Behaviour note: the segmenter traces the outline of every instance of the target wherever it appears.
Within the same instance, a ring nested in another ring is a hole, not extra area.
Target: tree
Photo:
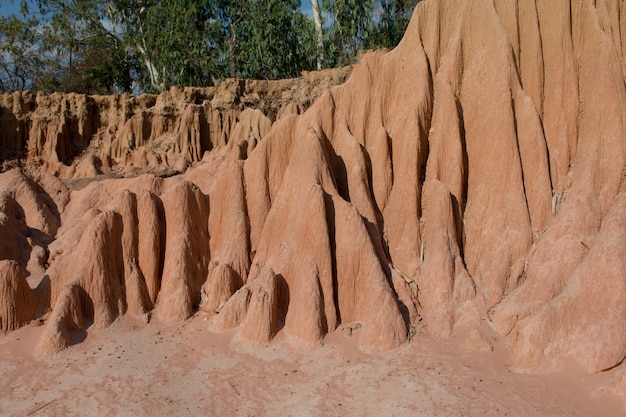
[[[132,87],[132,72],[136,67],[132,56],[127,53],[122,39],[107,24],[103,3],[84,0],[67,1],[55,0],[40,0],[37,5],[38,9],[36,30],[39,42],[44,45],[44,50],[53,54],[58,69],[49,75],[55,80],[54,90],[93,93],[109,93],[115,91],[130,91]],[[29,16],[28,3],[24,2],[22,8],[24,17]]]
[[[322,0],[321,9],[319,0],[311,0],[314,16],[313,21],[300,13],[300,0],[37,0],[38,12],[35,16],[27,10],[34,0],[24,1],[22,17],[0,18],[0,90],[7,91],[18,89],[36,89],[101,93],[128,91],[160,92],[174,85],[206,86],[218,83],[226,77],[273,79],[296,76],[303,70],[355,63],[360,49],[378,47],[392,48],[400,39],[408,23],[411,11],[417,0]]]
[[[100,85],[110,85],[112,80],[119,88],[126,89],[134,81],[140,90],[158,92],[177,84],[210,85],[221,72],[218,63],[219,47],[219,26],[216,22],[213,2],[208,0],[172,0],[168,1],[148,0],[39,0],[41,15],[48,16],[60,37],[59,44],[69,45],[69,52],[66,61],[69,73],[75,69],[73,52],[82,49],[96,64],[92,69],[90,60],[80,62],[83,67],[82,75],[87,75],[90,81]],[[96,48],[106,47],[108,60],[101,62],[88,50]]]
[[[114,41],[108,37],[97,37],[90,41],[89,47],[82,53],[80,62],[76,66],[76,72],[80,79],[80,85],[83,92],[103,94],[111,93],[117,91],[128,92],[132,92],[135,75],[139,73],[139,69],[140,65],[134,56],[127,54],[124,48],[117,47]]]
[[[245,2],[226,2],[230,6],[222,15],[228,16],[223,20],[228,44],[228,59],[231,77],[262,79],[273,79],[297,76],[300,70],[309,70],[315,68],[314,24],[299,11],[300,2],[296,0],[252,0]],[[245,3],[246,7],[240,4]]]
[[[323,0],[323,8],[331,18],[330,26],[325,27],[325,59],[330,66],[345,65],[354,63],[358,56],[358,51],[364,49],[386,48],[390,49],[396,46],[401,39],[408,25],[413,9],[419,0]]]
[[[216,11],[212,2],[205,0],[171,0],[150,3],[125,15],[125,25],[127,44],[135,49],[141,56],[149,75],[150,86],[156,90],[162,90],[172,85],[212,85],[222,72],[219,60],[221,45],[219,37],[220,26],[216,21]]]
[[[380,4],[377,8],[378,15],[376,19],[376,23],[367,40],[367,48],[386,48],[390,49],[396,46],[400,41],[404,35],[414,9],[419,0],[380,0]]]
[[[227,49],[225,53],[228,64],[228,76],[233,78],[237,76],[236,50],[239,39],[239,26],[249,14],[250,10],[248,6],[248,1],[242,0],[216,0],[217,16],[222,25],[222,31],[223,37],[226,41]]]
[[[34,19],[23,21],[14,16],[0,18],[0,90],[4,92],[9,91],[29,89],[32,85],[46,85],[50,80],[46,78],[44,69],[52,66],[53,62],[47,59],[43,52],[44,46],[40,41],[35,29],[39,23]]]
[[[317,0],[311,0],[312,9],[313,13],[316,32],[317,64],[317,70],[321,70],[324,64],[324,49],[322,21],[320,10],[319,1]]]
[[[373,12],[375,4],[375,0],[323,0],[323,7],[332,17],[333,21],[327,36],[327,42],[329,55],[332,56],[332,64],[337,65],[346,65],[355,62],[359,51],[362,47],[370,32],[373,26]]]

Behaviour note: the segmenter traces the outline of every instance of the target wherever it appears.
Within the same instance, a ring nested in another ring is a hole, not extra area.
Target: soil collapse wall
[[[317,346],[329,332],[348,327],[358,335],[360,348],[369,352],[397,347],[420,330],[442,338],[466,331],[468,345],[489,345],[489,337],[505,339],[513,352],[512,369],[519,372],[551,371],[571,357],[591,373],[614,367],[626,357],[626,65],[626,3],[618,0],[424,0],[417,5],[405,37],[394,51],[366,53],[345,81],[337,74],[329,84],[310,80],[287,95],[267,84],[255,93],[245,81],[230,81],[215,90],[175,89],[159,96],[103,97],[15,94],[2,96],[0,148],[6,157],[20,154],[28,170],[12,169],[0,175],[0,323],[6,332],[43,316],[46,328],[36,352],[44,356],[69,346],[86,327],[103,328],[124,314],[170,321],[186,320],[199,309],[211,313],[210,327],[216,330],[238,328],[236,343],[265,344],[280,333],[298,345]],[[269,96],[286,98],[271,106],[262,100]],[[243,109],[255,101],[258,109]],[[305,100],[320,95],[312,105]]]

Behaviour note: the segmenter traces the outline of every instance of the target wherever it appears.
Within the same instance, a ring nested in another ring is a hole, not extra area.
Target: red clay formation
[[[335,330],[355,331],[360,349],[370,352],[396,348],[422,329],[439,338],[465,333],[464,348],[493,351],[492,339],[505,340],[513,350],[512,369],[521,373],[557,370],[571,357],[591,373],[613,368],[626,358],[626,30],[626,3],[618,1],[425,0],[418,4],[404,39],[394,51],[366,53],[342,86],[349,69],[308,74],[300,80],[272,82],[230,80],[214,89],[174,89],[154,97],[8,94],[1,97],[0,150],[8,157],[23,157],[28,170],[12,169],[0,175],[0,234],[0,313],[1,331],[11,331],[39,316],[47,321],[37,352],[47,356],[76,342],[89,326],[106,327],[123,314],[166,321],[185,321],[200,309],[209,314],[211,329],[238,329],[237,344],[266,344],[280,334],[297,345],[316,346]]]

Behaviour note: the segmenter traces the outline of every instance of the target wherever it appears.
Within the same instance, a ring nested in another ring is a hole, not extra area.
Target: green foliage
[[[55,87],[56,81],[56,75],[58,68],[44,36],[37,31],[39,22],[34,18],[21,20],[14,16],[0,18],[0,90],[5,91],[23,90],[35,86],[46,89]]]
[[[248,2],[247,15],[236,28],[236,43],[234,47],[235,75],[242,78],[265,79],[276,79],[297,76],[302,69],[309,70],[315,67],[315,46],[313,22],[309,20],[299,12],[300,1],[290,0],[257,0]]]
[[[141,74],[140,85],[149,90],[161,90],[173,85],[194,85],[199,86],[212,85],[223,71],[223,66],[220,62],[221,40],[219,36],[221,27],[216,18],[216,11],[212,1],[205,0],[171,0],[167,1],[152,1],[116,2],[121,14],[117,13],[114,17],[120,16],[115,22],[123,28],[125,44],[143,65],[145,70]]]
[[[322,0],[324,42],[323,52],[317,49],[317,34],[313,20],[301,13],[299,0],[37,0],[37,13],[27,10],[31,1],[22,3],[22,16],[0,17],[0,91],[24,90],[71,91],[90,93],[133,92],[160,92],[174,85],[208,86],[221,82],[226,77],[273,79],[297,76],[301,71],[315,69],[319,56],[321,65],[328,67],[350,64],[356,61],[359,50],[366,48],[393,48],[401,38],[417,0]]]
[[[366,44],[366,47],[370,49],[383,48],[393,48],[398,44],[404,35],[412,14],[414,8],[419,0],[380,0],[380,6],[378,9],[379,14],[377,23],[371,32]]]
[[[359,50],[365,49],[394,48],[402,38],[410,20],[412,12],[419,0],[323,0],[323,8],[330,17],[331,22],[325,35],[325,53],[327,66],[347,65],[356,62]]]
[[[48,59],[42,70],[46,72],[50,81],[45,85],[32,81],[28,87],[34,89],[96,93],[109,93],[115,91],[130,91],[132,87],[132,72],[136,67],[133,63],[133,57],[127,53],[124,43],[115,33],[106,27],[107,10],[102,2],[83,0],[64,1],[60,0],[39,0],[36,20],[29,12],[27,3],[23,3],[23,16],[31,21],[30,25],[37,34],[37,41],[43,51],[42,55]]]
[[[80,90],[73,90],[92,93],[105,94],[117,91],[128,92],[132,91],[133,85],[133,74],[139,73],[139,63],[135,60],[133,56],[127,54],[123,49],[118,47],[110,37],[100,36],[92,40],[83,55],[81,65],[78,66],[78,72],[81,77],[82,84]]]
[[[224,54],[227,65],[226,75],[230,77],[265,79],[273,79],[297,76],[300,70],[313,69],[315,58],[314,26],[312,22],[299,11],[300,1],[294,0],[216,0],[217,16],[221,23],[224,42]]]
[[[327,63],[334,65],[346,65],[355,62],[357,57],[358,51],[362,48],[370,33],[374,25],[373,18],[373,12],[375,4],[375,0],[323,0],[322,7],[331,17],[332,23],[326,37],[325,45],[326,49]]]

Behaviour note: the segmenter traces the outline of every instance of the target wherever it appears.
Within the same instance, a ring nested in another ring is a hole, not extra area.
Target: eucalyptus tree
[[[317,54],[316,59],[317,69],[320,70],[323,68],[324,62],[324,52],[323,29],[322,17],[321,15],[319,1],[317,0],[310,0],[311,2],[316,32],[316,50]]]
[[[234,29],[231,25],[229,43],[236,35],[236,40],[229,49],[229,61],[235,64],[235,71],[230,74],[243,78],[274,79],[297,76],[300,71],[315,69],[316,56],[315,31],[314,24],[300,12],[300,0],[252,0],[247,2],[247,10]]]
[[[51,55],[45,50],[46,46],[42,41],[37,31],[38,22],[34,17],[26,20],[21,20],[14,16],[0,17],[0,92],[31,89],[34,85],[45,88],[50,84],[55,84],[49,75],[56,72],[56,62]]]
[[[83,60],[78,65],[92,82],[99,81],[110,85],[111,81],[124,91],[132,88],[144,91],[161,91],[175,84],[207,85],[212,83],[219,75],[219,31],[212,2],[208,0],[56,0],[38,0],[39,14],[57,36],[56,43],[65,46],[67,52],[63,58],[69,74],[77,67],[75,54],[81,51]]]
[[[370,33],[366,43],[366,48],[386,48],[390,49],[396,46],[403,37],[411,18],[414,9],[419,0],[380,0],[376,9],[375,22],[373,29]]]
[[[313,20],[302,14],[300,0],[23,0],[22,15],[0,18],[0,90],[34,89],[104,93],[127,91],[136,92],[160,92],[174,85],[206,86],[218,83],[227,77],[273,79],[296,76],[303,70],[351,64],[356,61],[359,50],[366,48],[393,47],[401,38],[416,0],[321,0],[310,0],[313,8]]]
[[[368,36],[374,25],[373,18],[374,12],[375,0],[323,0],[323,7],[331,18],[331,24],[327,33],[327,40],[326,44],[330,62],[331,65],[345,65],[350,64],[356,61],[358,55],[358,51],[362,49]]]

